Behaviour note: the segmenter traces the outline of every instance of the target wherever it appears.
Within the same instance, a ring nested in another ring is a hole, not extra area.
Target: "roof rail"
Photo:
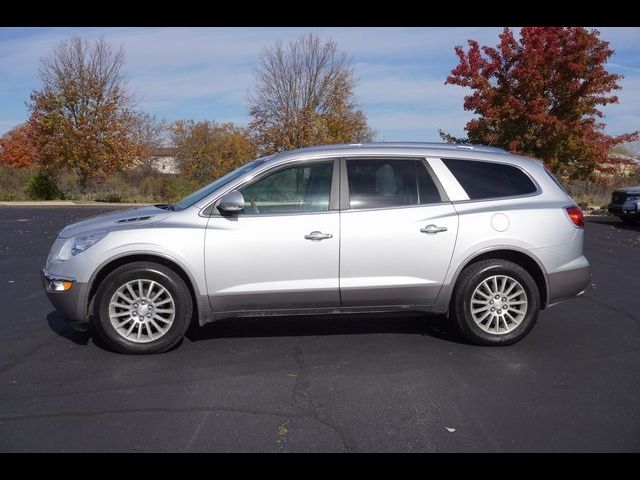
[[[492,153],[503,153],[507,154],[510,153],[506,150],[498,147],[494,147],[480,144],[457,144],[438,142],[370,142],[372,143],[352,144],[363,147],[372,146],[407,147],[416,147],[452,150],[462,150],[483,152]]]
[[[445,150],[461,150],[500,154],[509,154],[509,152],[501,148],[475,144],[470,144],[466,145],[437,142],[371,142],[369,143],[337,144],[329,145],[320,145],[301,148],[293,151],[319,151],[335,149],[347,149],[370,148],[382,147],[409,148],[421,148]],[[289,153],[285,151],[279,153]]]

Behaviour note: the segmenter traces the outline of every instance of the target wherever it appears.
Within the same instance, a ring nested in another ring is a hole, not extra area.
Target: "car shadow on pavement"
[[[296,316],[248,317],[223,319],[202,326],[192,325],[185,336],[191,341],[197,341],[220,338],[310,336],[374,334],[412,334],[432,337],[460,344],[470,344],[467,340],[458,333],[452,322],[443,316],[435,316],[413,313],[391,315],[387,314],[363,314]]]
[[[374,334],[410,334],[427,336],[459,344],[471,344],[459,334],[452,322],[443,316],[434,316],[416,313],[407,313],[391,315],[387,314],[361,314],[339,315],[253,317],[224,319],[201,326],[193,323],[187,332],[186,337],[193,342],[222,338],[278,337]],[[47,316],[47,323],[52,331],[78,345],[85,346],[91,341],[100,348],[111,351],[99,338],[90,331],[71,326],[58,312],[52,311]]]
[[[74,328],[56,311],[52,311],[47,316],[47,322],[51,330],[59,335],[72,341],[72,342],[83,346],[88,344],[89,340],[92,336],[91,332],[87,331],[82,331]]]
[[[603,225],[610,225],[622,230],[632,231],[636,232],[640,232],[640,223],[635,225],[627,224],[621,220],[616,217],[607,216],[609,217],[588,217],[587,220],[588,223],[595,223]]]

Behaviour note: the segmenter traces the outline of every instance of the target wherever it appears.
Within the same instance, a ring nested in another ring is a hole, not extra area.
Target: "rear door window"
[[[471,199],[483,199],[528,195],[537,192],[537,187],[525,172],[514,166],[495,162],[452,159],[442,159],[443,163],[447,166]]]
[[[442,201],[440,194],[433,179],[421,160],[403,159],[352,159],[346,161],[349,191],[349,208],[354,209],[383,208],[438,203]]]

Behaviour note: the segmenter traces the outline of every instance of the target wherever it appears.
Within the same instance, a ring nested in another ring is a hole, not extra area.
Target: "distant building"
[[[612,160],[608,162],[603,162],[603,167],[612,167],[616,175],[628,175],[633,174],[640,169],[640,159],[635,157],[617,153],[610,153],[608,157]]]
[[[179,174],[180,172],[179,164],[176,157],[176,152],[178,150],[174,147],[160,147],[152,150],[149,161],[152,168],[161,173],[168,174]]]

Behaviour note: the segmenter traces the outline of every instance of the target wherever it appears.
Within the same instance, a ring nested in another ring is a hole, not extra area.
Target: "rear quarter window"
[[[528,195],[537,192],[537,187],[525,172],[517,167],[501,163],[482,161],[451,159],[442,159],[443,162],[452,173],[466,192],[470,199],[483,199]]]

